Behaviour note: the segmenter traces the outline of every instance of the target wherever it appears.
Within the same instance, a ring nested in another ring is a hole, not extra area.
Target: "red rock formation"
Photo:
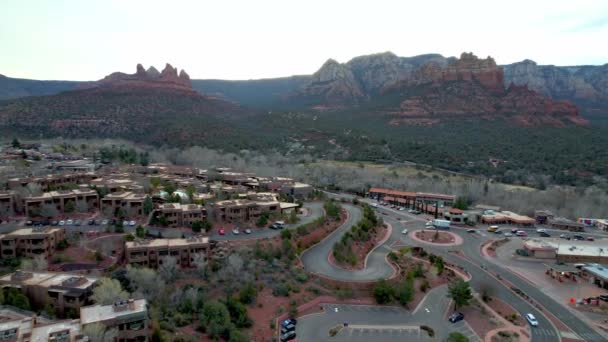
[[[177,69],[167,63],[163,71],[159,73],[157,69],[151,67],[146,71],[144,67],[140,64],[137,65],[135,74],[127,74],[119,72],[113,73],[107,76],[103,79],[97,82],[96,86],[111,87],[141,87],[164,88],[169,88],[180,89],[189,91],[193,91],[189,75],[182,69],[178,76]]]

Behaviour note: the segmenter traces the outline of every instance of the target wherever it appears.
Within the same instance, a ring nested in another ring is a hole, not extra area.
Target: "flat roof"
[[[182,239],[183,238],[173,239],[138,239],[133,241],[129,241],[125,242],[126,249],[136,248],[143,247],[168,247],[166,248],[174,247],[187,246],[195,244],[209,244],[209,238],[205,236],[204,237],[193,237]]]
[[[4,235],[0,235],[0,237],[4,237],[23,236],[38,234],[49,234],[57,232],[63,230],[63,228],[47,227],[44,227],[40,228],[22,228],[6,234]]]
[[[62,331],[69,330],[71,337],[75,336],[81,333],[81,329],[80,320],[76,319],[76,320],[63,321],[45,325],[40,326],[36,326],[31,333],[31,342],[44,342],[49,340],[49,336],[50,334]]]
[[[36,285],[49,288],[53,286],[57,286],[69,288],[85,289],[97,282],[98,278],[93,276],[84,276],[80,274],[49,272],[35,272],[17,271],[17,272],[4,275],[5,276],[0,277],[0,281],[6,283],[14,283],[31,286]],[[78,282],[74,284],[64,284],[63,282],[71,278],[83,278],[87,280],[83,283]],[[25,276],[21,278],[16,278],[12,276],[19,273]]]
[[[121,311],[114,311],[114,304],[106,305],[97,305],[82,307],[80,310],[80,318],[82,325],[85,325],[91,323],[107,321],[113,319],[123,316],[126,316],[135,313],[145,313],[147,310],[147,303],[145,299],[139,299],[134,301],[135,310],[132,310],[127,308]]]
[[[583,269],[588,272],[594,274],[594,275],[603,279],[608,279],[608,266],[604,265],[596,264],[590,264],[585,266],[584,265]]]
[[[128,191],[126,192],[122,192],[112,193],[107,195],[102,199],[112,199],[131,200],[145,200],[146,195],[141,195],[133,193],[133,192]]]
[[[508,211],[502,211],[498,212],[494,212],[493,214],[486,214],[482,215],[482,218],[488,220],[509,220],[520,223],[536,223],[535,219],[531,218],[527,216]]]

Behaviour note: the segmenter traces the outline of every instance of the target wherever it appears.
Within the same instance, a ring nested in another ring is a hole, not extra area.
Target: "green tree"
[[[246,306],[242,303],[238,301],[233,297],[230,297],[226,302],[226,306],[230,314],[231,320],[237,328],[247,328],[252,326],[252,321],[247,314],[247,310]]]
[[[240,290],[239,295],[239,299],[242,303],[247,304],[251,304],[256,300],[257,294],[257,289],[253,283],[249,282],[245,284],[245,286]]]
[[[260,227],[266,226],[268,223],[269,217],[269,213],[265,211],[266,212],[262,212],[256,223],[257,226]]]
[[[391,302],[394,296],[394,290],[389,283],[384,280],[380,280],[374,287],[373,290],[373,295],[375,299],[378,304],[386,304]]]
[[[139,224],[136,228],[136,236],[139,238],[145,238],[146,234],[145,228],[140,225]]]
[[[199,327],[212,338],[224,338],[228,337],[231,325],[230,318],[230,313],[225,304],[214,300],[204,303],[202,311],[199,317]]]
[[[143,211],[145,215],[148,215],[152,212],[153,208],[153,202],[150,196],[146,196],[146,197],[143,203]]]
[[[190,184],[186,187],[186,194],[187,194],[189,199],[192,201],[194,197],[195,192],[196,194],[196,189],[194,185]]]
[[[107,278],[101,278],[97,286],[93,289],[92,300],[97,304],[106,305],[111,304],[118,300],[125,300],[129,298],[129,294],[123,290],[121,285],[119,281],[115,279]]]
[[[64,211],[67,213],[71,213],[75,211],[75,205],[74,201],[69,201],[65,204],[64,209]]]
[[[467,210],[468,208],[468,199],[465,197],[460,196],[458,197],[457,197],[452,207],[463,210]]]
[[[448,335],[447,342],[469,342],[469,340],[466,336],[461,333],[457,332],[453,332]]]
[[[13,148],[21,148],[21,144],[19,140],[16,138],[15,137],[12,141],[12,144],[11,144]]]
[[[239,330],[235,328],[231,328],[229,332],[229,337],[228,342],[249,342],[250,340],[244,333]]]
[[[397,298],[401,305],[406,306],[413,300],[414,293],[415,289],[414,288],[414,280],[412,276],[408,276],[400,285],[397,291]]]
[[[341,208],[339,204],[332,200],[327,200],[324,205],[325,214],[330,218],[335,219],[339,219],[340,215]]]
[[[448,289],[448,296],[454,301],[455,305],[455,309],[468,305],[473,298],[471,290],[469,283],[459,278],[458,280],[449,284]]]
[[[203,219],[202,222],[202,226],[201,228],[207,232],[211,230],[212,226],[211,222],[209,220],[205,219]]]
[[[200,221],[194,221],[192,224],[192,231],[198,233],[200,233],[202,230],[202,222]]]

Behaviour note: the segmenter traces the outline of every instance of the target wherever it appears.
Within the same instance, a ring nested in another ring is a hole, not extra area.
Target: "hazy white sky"
[[[475,0],[371,1],[311,0],[294,1],[286,0],[143,1],[125,0],[0,0],[0,73],[12,77],[46,79],[95,80],[115,71],[134,72],[136,64],[155,65],[160,71],[166,62],[186,70],[192,78],[252,79],[314,73],[328,57],[344,62],[358,55],[391,51],[403,57],[426,53],[440,53],[446,56],[458,55],[466,50],[483,57],[492,55],[501,65],[529,58],[541,64],[571,65],[608,63],[608,0],[515,0],[505,1]]]

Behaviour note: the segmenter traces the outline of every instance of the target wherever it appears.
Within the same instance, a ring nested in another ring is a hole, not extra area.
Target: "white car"
[[[399,210],[399,211],[403,211],[406,209],[404,207],[400,207]]]
[[[546,229],[537,229],[536,232],[539,233],[546,233]]]
[[[526,317],[526,319],[529,323],[530,325],[534,327],[538,327],[538,322],[533,314],[529,313],[527,313],[525,317]]]
[[[404,235],[408,233],[408,229],[403,229],[402,231],[402,235],[403,233]]]
[[[514,235],[512,233],[508,232],[504,233],[504,236],[507,237],[511,237]]]
[[[134,226],[136,225],[136,222],[132,220],[133,221],[129,221],[129,226],[133,227]]]
[[[60,226],[64,226],[65,224],[65,222],[66,221],[62,220],[58,222],[59,227]]]
[[[109,221],[106,219],[105,219],[101,221],[101,224],[104,225],[108,225]]]
[[[73,220],[69,219],[64,223],[67,225],[73,225]]]
[[[126,220],[122,222],[122,226],[125,227],[127,227],[129,225],[129,221],[126,221]]]
[[[237,228],[236,228],[232,230],[232,233],[235,235],[239,235],[240,233],[239,229]]]

